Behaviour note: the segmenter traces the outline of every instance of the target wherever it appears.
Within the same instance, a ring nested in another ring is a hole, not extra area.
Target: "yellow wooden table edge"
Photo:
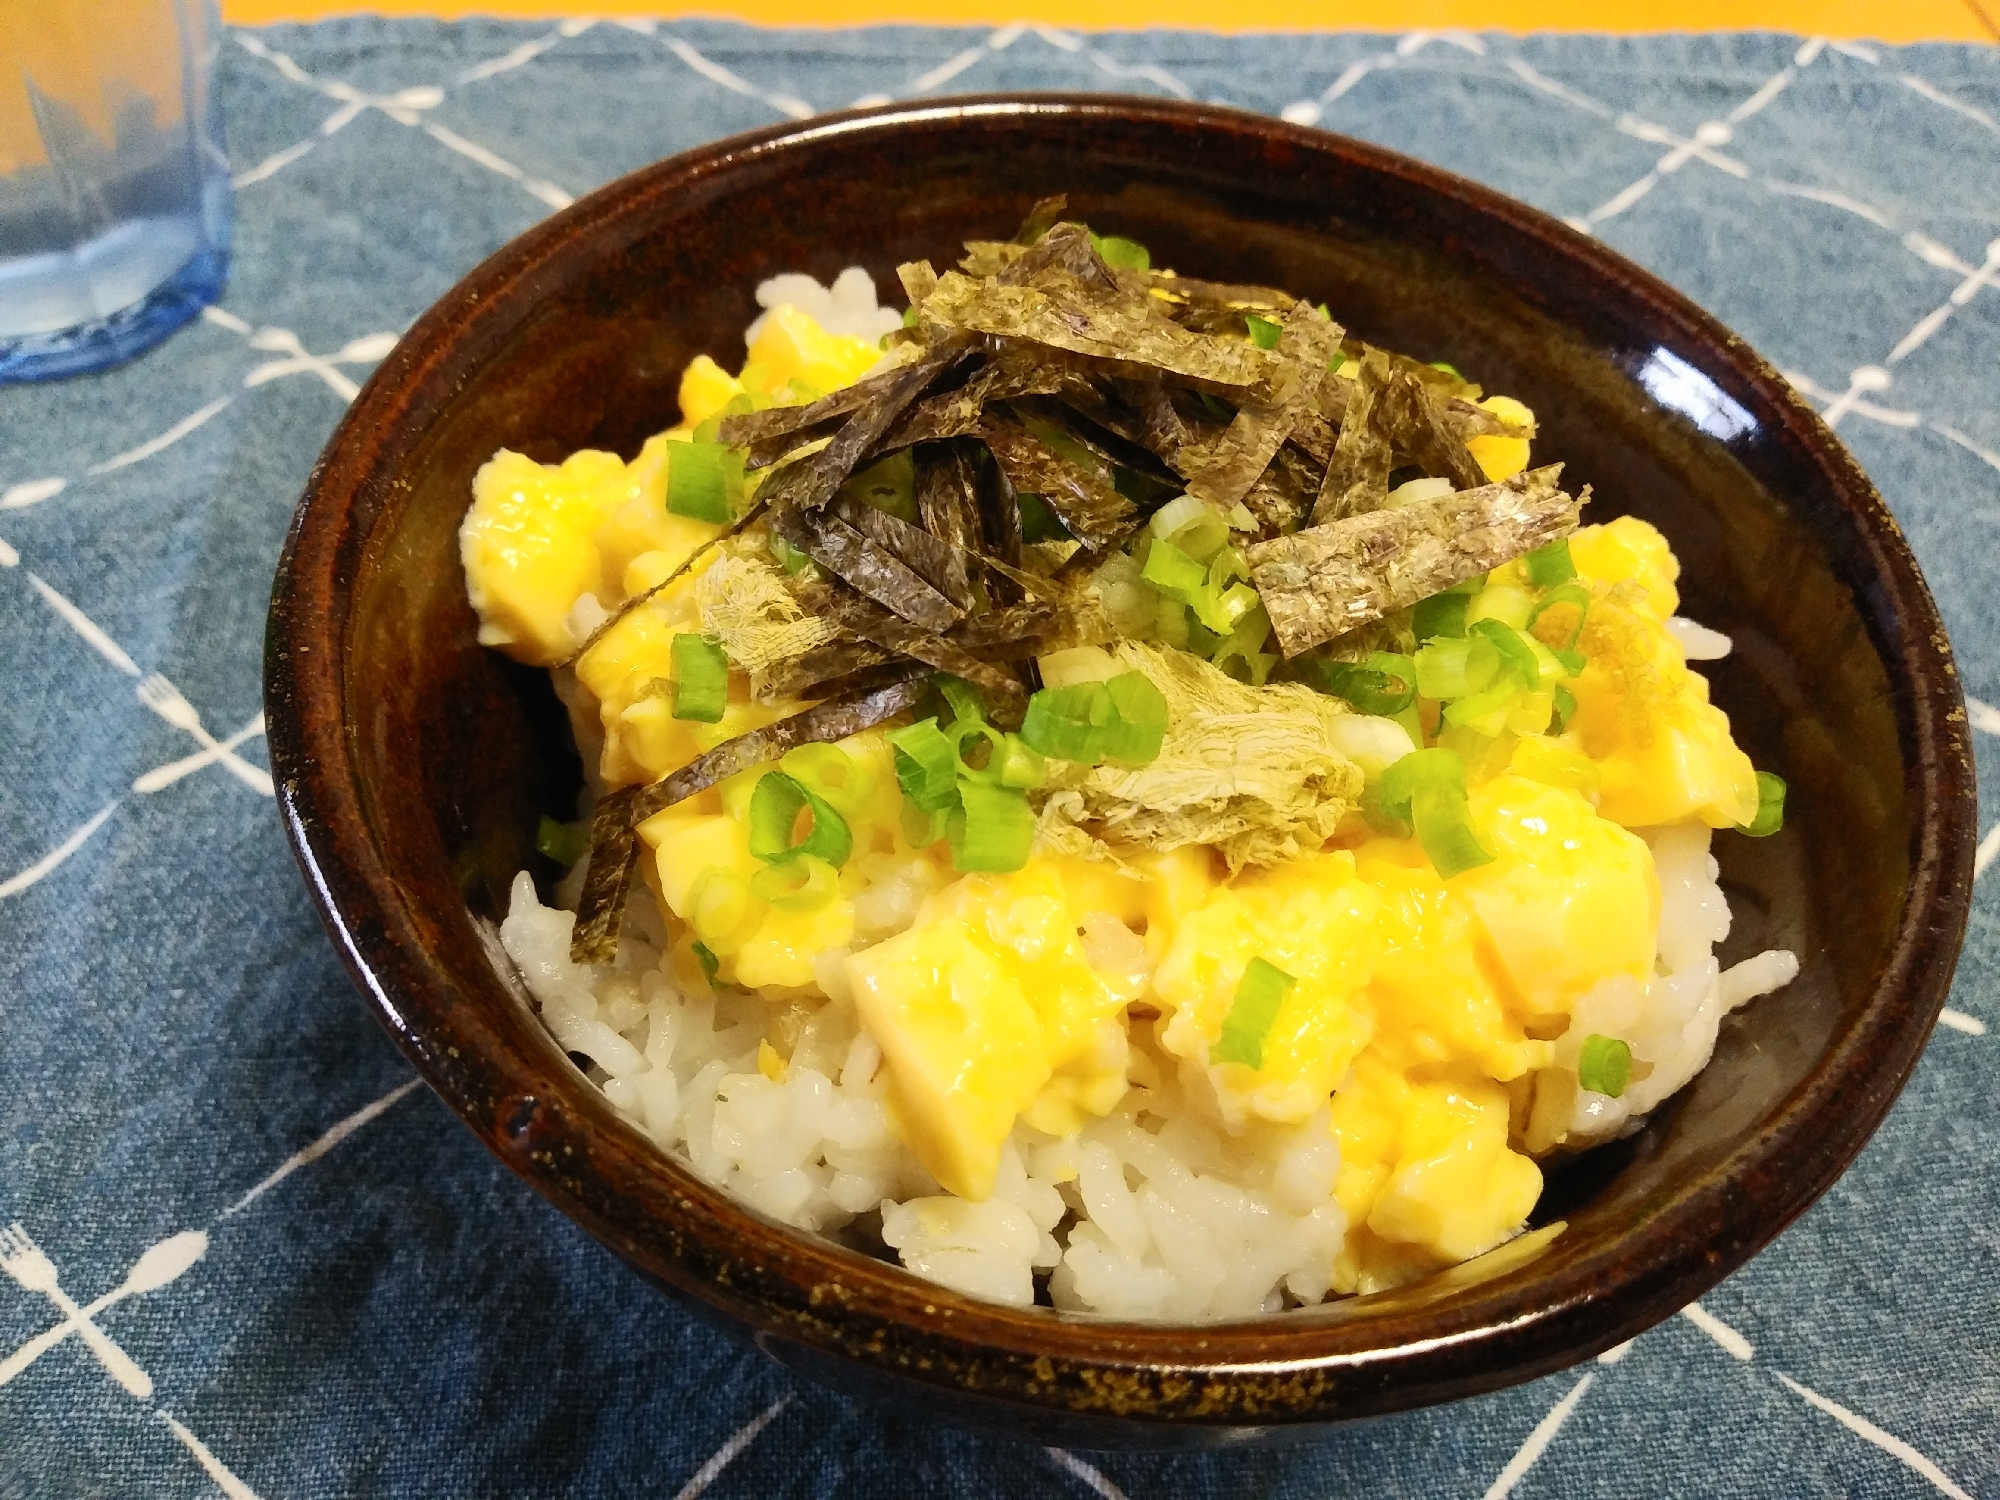
[[[346,0],[223,0],[223,17],[237,26],[316,21],[347,14],[558,20],[580,15],[682,19],[695,15],[775,27],[850,27],[881,24],[970,25],[1040,24],[1084,31],[1186,29],[1229,34],[1432,30],[1636,34],[1774,31],[1889,43],[1931,41],[2000,43],[1991,0],[1647,0],[1614,8],[1596,0],[1346,0],[1341,5],[1301,4],[1294,0],[1151,0],[1142,6],[1121,0],[730,0],[688,12],[665,13],[645,0],[603,0],[602,4],[565,6],[558,0],[381,0],[359,7]]]

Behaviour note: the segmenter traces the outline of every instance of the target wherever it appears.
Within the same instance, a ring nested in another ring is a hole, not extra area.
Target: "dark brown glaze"
[[[267,645],[267,710],[282,813],[307,881],[354,979],[420,1072],[505,1163],[652,1280],[808,1375],[912,1402],[944,1419],[1084,1446],[1211,1446],[1462,1397],[1545,1374],[1632,1336],[1715,1285],[1811,1203],[1853,1159],[1906,1080],[1945,995],[1966,918],[1974,837],[1973,779],[1961,693],[1937,611],[1887,509],[1845,450],[1767,364],[1691,304],[1619,256],[1517,202],[1377,148],[1229,110],[1152,101],[1037,96],[946,101],[812,120],[718,143],[625,177],[507,245],[422,318],[361,393],[315,470],[277,571]],[[886,290],[903,260],[952,261],[963,239],[1001,235],[1052,189],[1095,226],[1148,243],[1159,265],[1326,298],[1355,336],[1458,365],[1541,414],[1539,455],[1600,496],[1588,520],[1628,511],[1661,524],[1685,563],[1686,612],[1736,636],[1738,651],[1709,674],[1748,751],[1792,783],[1791,827],[1761,843],[1721,834],[1716,847],[1738,916],[1724,960],[1782,943],[1803,956],[1799,981],[1728,1019],[1712,1066],[1634,1138],[1554,1168],[1536,1222],[1568,1221],[1546,1245],[1397,1291],[1247,1323],[1191,1328],[1136,1325],[979,1304],[745,1209],[664,1157],[583,1080],[494,967],[479,930],[498,916],[541,811],[569,812],[578,768],[547,681],[477,647],[454,539],[475,468],[502,444],[547,461],[587,445],[626,453],[674,419],[679,368],[702,350],[733,361],[760,277],[865,264]]]

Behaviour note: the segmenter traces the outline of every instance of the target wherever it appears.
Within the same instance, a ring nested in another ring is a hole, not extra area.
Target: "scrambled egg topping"
[[[1590,603],[1577,641],[1589,663],[1571,684],[1577,707],[1562,735],[1509,735],[1471,768],[1470,823],[1494,860],[1445,881],[1413,838],[1382,837],[1356,817],[1326,849],[1230,879],[1207,850],[1187,847],[1122,868],[1040,853],[1014,874],[954,876],[940,851],[910,844],[885,730],[843,741],[849,780],[838,805],[856,840],[834,899],[801,911],[756,894],[747,813],[759,767],[643,823],[646,880],[683,934],[698,921],[715,980],[790,995],[809,987],[850,995],[885,1057],[896,1126],[928,1170],[950,1191],[976,1201],[991,1193],[1003,1143],[1019,1121],[1059,1136],[1112,1109],[1132,1085],[1134,1038],[1146,1038],[1205,1091],[1225,1126],[1305,1121],[1328,1102],[1343,1161],[1334,1192],[1350,1226],[1333,1285],[1371,1291],[1487,1251],[1521,1230],[1541,1191],[1540,1169],[1517,1145],[1515,1086],[1546,1065],[1579,997],[1609,977],[1650,978],[1661,898],[1648,845],[1626,829],[1697,817],[1715,828],[1749,822],[1758,806],[1754,772],[1666,624],[1678,606],[1675,557],[1651,525],[1628,517],[1577,531],[1569,550]],[[536,665],[570,661],[608,610],[668,577],[717,530],[664,509],[674,445],[737,397],[800,401],[859,378],[880,354],[785,307],[770,316],[738,376],[699,357],[681,383],[683,425],[650,441],[631,462],[590,450],[549,466],[503,450],[479,472],[461,546],[482,640]],[[750,702],[739,679],[720,724],[672,718],[673,637],[699,627],[696,568],[603,631],[574,662],[579,743],[603,746],[595,771],[607,787],[656,781],[721,741],[796,709]],[[1292,977],[1255,1066],[1215,1055],[1245,967],[1260,957]],[[926,864],[928,894],[905,930],[872,945],[857,941],[856,897],[887,872]],[[1469,612],[1528,627],[1525,579],[1516,563],[1494,571]],[[1488,477],[1499,480],[1526,466],[1529,440],[1495,435],[1469,444]],[[1530,431],[1534,414],[1506,397],[1485,407]],[[1559,609],[1533,631],[1551,646],[1569,646]],[[759,1064],[777,1078],[784,1060],[767,1045]]]

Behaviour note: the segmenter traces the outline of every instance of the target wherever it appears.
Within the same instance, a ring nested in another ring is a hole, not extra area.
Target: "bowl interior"
[[[310,611],[280,585],[273,639],[273,716],[339,712],[344,727],[279,732],[282,755],[342,761],[299,799],[298,836],[363,986],[445,1096],[516,1166],[632,1261],[736,1321],[771,1326],[822,1356],[855,1354],[869,1319],[901,1327],[917,1305],[947,1305],[936,1386],[987,1346],[1159,1369],[1239,1368],[1271,1348],[1353,1370],[1398,1349],[1408,1378],[1328,1376],[1274,1421],[1376,1411],[1528,1377],[1630,1335],[1712,1284],[1805,1206],[1851,1156],[1899,1087],[1948,978],[1969,773],[1937,724],[1944,648],[1919,580],[1860,474],[1763,364],[1632,268],[1520,208],[1364,147],[1214,112],[1074,103],[913,112],[897,126],[834,127],[654,168],[604,192],[499,255],[422,322],[356,405],[316,479],[286,566],[325,574]],[[983,1309],[738,1210],[660,1156],[614,1115],[496,974],[479,922],[498,920],[540,814],[571,815],[579,767],[546,679],[477,646],[455,542],[474,470],[503,445],[548,462],[587,446],[625,454],[675,419],[680,368],[704,351],[734,367],[760,278],[864,265],[888,299],[900,261],[953,262],[963,239],[1005,237],[1039,194],[1066,190],[1072,216],[1149,245],[1155,262],[1197,276],[1278,285],[1320,301],[1355,335],[1455,366],[1538,412],[1537,456],[1594,491],[1586,522],[1628,512],[1658,524],[1681,557],[1682,612],[1733,636],[1736,650],[1706,674],[1752,760],[1791,783],[1789,827],[1768,841],[1719,834],[1715,847],[1736,920],[1721,959],[1787,946],[1804,961],[1798,982],[1727,1019],[1713,1064],[1633,1138],[1553,1167],[1536,1222],[1567,1225],[1525,1260],[1209,1337]],[[770,1309],[835,1282],[854,1321],[817,1332]],[[1442,1330],[1468,1336],[1457,1361],[1415,1347]],[[309,671],[287,650],[316,631],[329,654]],[[1930,948],[1915,948],[1919,901],[1932,905]],[[1033,1381],[994,1396],[1035,1407]]]

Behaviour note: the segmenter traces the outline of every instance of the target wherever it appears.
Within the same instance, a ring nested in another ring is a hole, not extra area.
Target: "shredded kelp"
[[[1574,497],[1557,487],[1561,464],[1526,472],[1504,481],[1389,510],[1377,510],[1258,543],[1245,552],[1253,580],[1286,656],[1293,656],[1399,608],[1408,606],[1573,532],[1589,491]]]
[[[1281,683],[1256,688],[1236,681],[1191,653],[1126,640],[1110,649],[1119,669],[1141,671],[1165,695],[1169,726],[1159,756],[1141,768],[1061,764],[1052,771],[1037,833],[1047,847],[1081,856],[1117,858],[1196,843],[1218,849],[1233,868],[1274,863],[1322,846],[1361,794],[1362,773],[1338,748],[1330,724],[1348,712],[1344,704],[1300,683]]]

